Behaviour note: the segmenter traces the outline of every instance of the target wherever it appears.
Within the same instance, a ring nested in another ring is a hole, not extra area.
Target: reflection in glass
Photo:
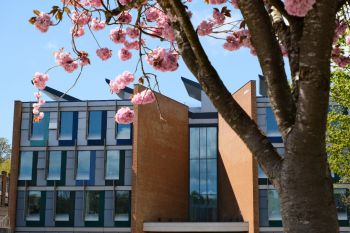
[[[76,179],[79,180],[89,180],[90,178],[90,151],[79,151],[78,153],[77,170],[77,174]]]
[[[33,152],[26,151],[22,151],[20,155],[20,163],[19,178],[17,179],[22,180],[32,180],[33,159]]]
[[[49,113],[45,112],[44,114],[44,118],[38,122],[33,122],[32,125],[32,131],[31,140],[44,140],[45,138],[45,133],[47,132],[48,128],[48,123]]]
[[[272,107],[267,107],[266,110],[266,125],[267,133],[266,131],[267,136],[273,137],[277,136],[281,136],[274,114],[271,108]]]
[[[119,175],[120,157],[120,151],[116,150],[114,151],[107,151],[106,162],[106,175],[105,179],[108,180],[117,180],[119,179]]]
[[[116,137],[119,141],[120,139],[124,139],[126,140],[131,139],[131,124],[118,124],[117,127],[117,135],[116,133],[117,137]]]
[[[207,158],[216,158],[217,154],[217,128],[213,127],[209,128],[207,128]]]
[[[93,140],[99,140],[101,139],[102,127],[102,111],[90,111],[89,114],[89,122],[88,135],[88,139]]]
[[[62,140],[72,140],[73,138],[73,112],[61,112],[60,119],[61,119],[60,126],[60,135],[59,139]]]
[[[334,189],[334,196],[336,204],[337,212],[338,216],[338,220],[348,220],[347,206],[344,202],[344,201],[346,197],[346,193],[347,189]]]
[[[268,190],[268,219],[273,221],[278,220],[282,220],[281,216],[280,207],[280,203],[278,193],[276,190]]]
[[[61,160],[62,158],[61,151],[50,151],[49,156],[49,164],[47,180],[60,180],[61,172]]]
[[[55,220],[58,221],[69,221],[69,215],[72,211],[72,205],[70,199],[70,191],[57,191],[56,202],[56,209]]]
[[[199,128],[190,128],[190,159],[200,158],[199,157]]]
[[[40,206],[41,198],[41,192],[39,191],[29,191],[28,196],[28,201],[27,210],[26,221],[40,221],[40,212],[41,204]]]
[[[85,206],[85,216],[84,220],[87,221],[98,221],[99,219],[99,214],[100,210],[99,208],[100,202],[99,204],[100,198],[100,193],[97,191],[88,191],[87,193],[86,191]]]
[[[116,191],[115,210],[115,221],[129,221],[130,209],[130,192],[128,191]]]

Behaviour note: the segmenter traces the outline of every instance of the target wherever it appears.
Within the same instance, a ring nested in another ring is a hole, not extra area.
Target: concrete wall
[[[243,220],[249,222],[249,233],[255,233],[259,232],[259,219],[258,186],[258,176],[257,163],[253,158],[251,153],[239,137],[224,120],[219,114],[219,151],[231,185],[233,189]],[[250,81],[239,90],[233,94],[233,97],[250,116],[256,121],[256,90],[255,81]]]
[[[188,157],[188,107],[159,94],[157,94],[157,98],[160,108],[159,112],[156,103],[150,104],[145,106],[141,105],[135,107],[134,137],[133,140],[133,171],[132,216],[132,233],[143,233],[143,222],[165,220],[182,221],[188,218]],[[134,87],[136,92],[142,91],[143,87],[138,85]],[[161,112],[163,119],[160,119],[160,112]]]

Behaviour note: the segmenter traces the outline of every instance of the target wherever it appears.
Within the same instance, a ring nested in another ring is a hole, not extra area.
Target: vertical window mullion
[[[56,136],[56,140],[60,139],[59,138],[60,132],[60,120],[61,116],[60,107],[60,103],[58,100],[57,107],[57,123]]]

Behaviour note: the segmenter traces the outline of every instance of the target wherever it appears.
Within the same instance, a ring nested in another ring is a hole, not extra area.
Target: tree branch
[[[294,123],[295,117],[295,104],[292,98],[291,92],[284,67],[284,63],[279,44],[274,33],[270,19],[262,1],[260,0],[253,0],[249,1],[243,0],[239,0],[239,6],[251,33],[252,43],[256,50],[259,61],[264,75],[267,81],[269,98],[276,117],[277,122],[282,134],[282,138],[286,139],[287,135]]]
[[[280,169],[282,161],[281,157],[277,153],[265,135],[263,135],[256,124],[247,114],[233,98],[223,83],[218,74],[210,62],[205,52],[193,27],[186,11],[181,1],[177,0],[166,1],[158,0],[158,3],[165,11],[173,16],[172,24],[175,31],[176,39],[183,59],[188,67],[197,79],[205,92],[209,97],[219,112],[230,126],[242,139],[272,181],[277,185],[280,173]]]

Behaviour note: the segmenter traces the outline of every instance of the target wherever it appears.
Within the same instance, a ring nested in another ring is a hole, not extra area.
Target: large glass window
[[[45,137],[46,133],[47,135],[48,129],[49,113],[45,112],[44,114],[44,118],[38,122],[34,122],[33,120],[32,127],[31,136],[31,140],[43,140],[47,139]]]
[[[267,133],[266,131],[267,136],[274,137],[281,136],[276,120],[272,109],[271,107],[267,107],[266,110],[266,125]]]
[[[106,174],[105,179],[108,180],[119,180],[120,161],[120,152],[119,150],[116,150],[112,151],[107,151],[106,162]]]
[[[278,221],[282,220],[281,216],[280,207],[280,203],[278,193],[277,191],[273,189],[274,190],[268,190],[268,218],[270,221],[274,221],[278,220]]]
[[[115,221],[129,221],[130,209],[130,192],[128,191],[116,191],[115,210]]]
[[[59,129],[60,134],[59,139],[62,140],[72,140],[73,138],[73,112],[61,112],[60,115],[60,131]]]
[[[49,163],[47,180],[60,180],[61,178],[61,167],[62,155],[61,151],[50,151],[49,156]]]
[[[40,217],[41,201],[41,192],[39,191],[29,191],[28,194],[28,203],[27,208],[26,221],[40,221]]]
[[[116,134],[116,139],[119,140],[130,140],[131,138],[131,124],[117,124],[116,131],[117,131]]]
[[[20,157],[20,167],[18,180],[32,180],[33,159],[33,152],[24,151],[26,152],[21,152]]]
[[[348,215],[347,206],[344,202],[346,195],[347,189],[334,189],[334,197],[335,199],[338,216],[338,220],[348,220]]]
[[[88,135],[88,139],[93,140],[100,140],[102,135],[102,111],[92,111],[90,112],[89,113],[89,122]]]
[[[84,220],[87,221],[98,221],[99,219],[99,212],[102,211],[99,207],[100,203],[100,193],[97,191],[88,191],[87,193],[86,191],[85,202],[85,216]]]
[[[77,172],[76,179],[79,180],[89,180],[90,178],[90,151],[79,151],[78,154],[77,168]]]
[[[194,128],[190,128],[190,205],[190,215],[192,221],[217,221],[217,142],[217,127],[206,127]]]
[[[71,212],[72,214],[72,204],[70,198],[70,191],[58,191],[56,197],[56,209],[55,220],[58,221],[69,221],[69,216]]]

